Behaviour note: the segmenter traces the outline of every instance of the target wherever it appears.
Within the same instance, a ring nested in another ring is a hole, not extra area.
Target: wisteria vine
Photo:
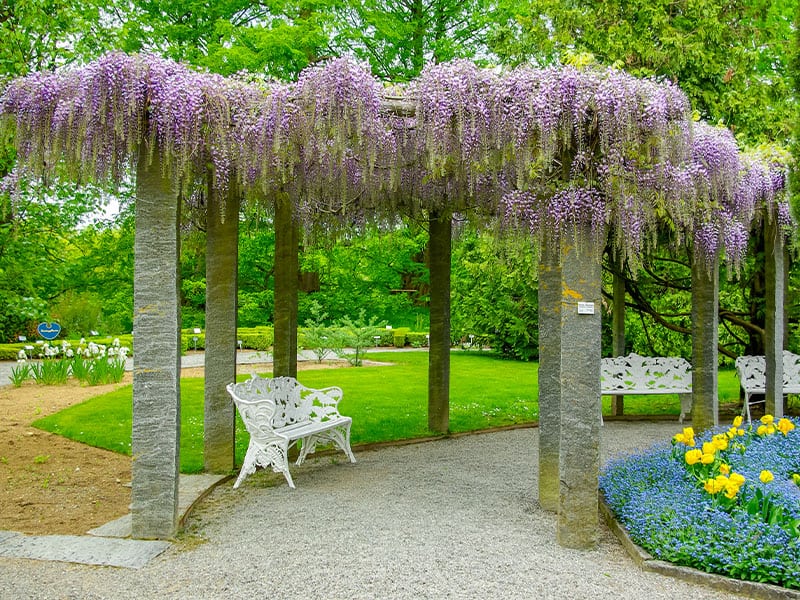
[[[784,196],[787,158],[774,153],[742,154],[729,131],[692,121],[687,97],[673,83],[635,78],[614,69],[522,68],[503,73],[479,68],[466,60],[429,66],[404,91],[415,113],[403,116],[386,109],[383,87],[362,64],[340,58],[305,70],[296,83],[265,85],[195,71],[183,65],[148,54],[128,55],[115,51],[83,67],[30,75],[10,83],[0,101],[0,124],[14,130],[19,164],[14,175],[43,180],[60,175],[79,181],[118,184],[156,143],[167,160],[160,167],[178,183],[187,198],[207,186],[210,172],[215,189],[225,191],[233,177],[249,197],[268,198],[279,192],[293,198],[297,215],[311,222],[326,217],[356,221],[421,210],[476,211],[488,217],[498,216],[538,236],[545,231],[561,234],[586,228],[603,245],[610,230],[618,252],[634,259],[649,248],[665,218],[679,237],[712,264],[720,254],[736,266],[742,260],[752,219],[762,213],[784,224],[792,222]]]

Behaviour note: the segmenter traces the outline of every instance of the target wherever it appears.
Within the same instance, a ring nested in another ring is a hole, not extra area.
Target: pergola
[[[58,73],[34,74],[11,83],[3,98],[4,123],[15,127],[20,176],[64,177],[113,185],[135,172],[136,192],[132,525],[135,538],[170,538],[177,529],[180,417],[179,260],[181,208],[186,204],[205,210],[207,230],[205,469],[222,472],[233,469],[234,410],[223,386],[235,379],[237,230],[240,201],[255,203],[275,215],[277,284],[292,279],[300,223],[330,218],[345,223],[424,212],[431,223],[431,247],[440,264],[449,267],[451,215],[472,209],[522,228],[541,244],[539,275],[540,329],[540,422],[539,495],[542,506],[558,513],[558,542],[582,549],[597,544],[600,411],[601,256],[610,231],[618,257],[634,261],[653,244],[653,231],[668,221],[678,243],[693,249],[693,426],[702,430],[717,424],[717,342],[718,260],[740,258],[753,217],[761,214],[767,234],[767,411],[782,415],[781,374],[783,281],[783,166],[767,157],[742,158],[730,132],[691,122],[688,99],[672,84],[636,79],[616,70],[522,69],[500,75],[462,61],[429,67],[400,97],[390,97],[362,66],[340,59],[305,71],[295,85],[258,85],[201,73],[153,56],[112,53],[86,66]],[[276,288],[275,370],[291,374],[296,356],[296,312],[289,292]],[[449,336],[449,279],[432,280],[431,355],[448,356]],[[449,359],[430,362],[430,428],[447,431]]]

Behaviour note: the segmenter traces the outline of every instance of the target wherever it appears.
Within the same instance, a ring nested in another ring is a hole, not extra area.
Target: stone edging
[[[693,568],[680,566],[664,561],[656,559],[645,550],[633,542],[625,528],[616,520],[601,494],[599,502],[600,512],[611,530],[619,540],[626,551],[636,564],[644,571],[652,572],[720,590],[762,600],[800,600],[800,590],[793,590],[770,584],[739,580],[716,574],[704,572]]]

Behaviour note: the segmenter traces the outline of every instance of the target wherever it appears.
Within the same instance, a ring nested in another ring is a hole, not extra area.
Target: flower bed
[[[29,357],[25,349],[19,350],[17,364],[11,371],[10,378],[13,385],[19,388],[27,379],[33,379],[37,384],[52,385],[64,385],[70,376],[88,385],[98,385],[110,383],[118,383],[123,377],[129,348],[120,344],[119,339],[115,338],[110,346],[100,345],[82,338],[75,349],[70,342],[64,341],[59,345],[51,345],[45,342],[32,347],[31,354],[41,360],[37,362],[28,362]]]
[[[710,431],[698,436],[688,427],[670,442],[654,446],[643,453],[614,460],[605,467],[600,479],[600,488],[609,507],[619,522],[627,529],[632,540],[658,559],[739,579],[776,584],[787,588],[800,589],[800,431],[795,420],[766,417],[745,428],[739,416],[731,428]]]

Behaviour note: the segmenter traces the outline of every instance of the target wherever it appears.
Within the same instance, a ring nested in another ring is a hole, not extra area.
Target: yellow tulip
[[[795,427],[794,423],[788,419],[784,418],[781,418],[777,425],[778,430],[786,436],[790,430],[791,432]]]
[[[721,482],[716,479],[709,479],[704,482],[704,487],[705,491],[712,495],[716,494],[723,490],[725,486],[724,482]]]
[[[707,465],[712,464],[715,460],[716,457],[715,454],[703,453],[701,457],[701,462],[702,464]]]
[[[730,467],[729,465],[725,463],[720,463],[719,468],[720,472],[724,475],[729,475],[730,473]]]
[[[760,425],[757,429],[757,433],[759,436],[763,436],[767,434],[767,426],[765,425]]]
[[[693,449],[685,452],[685,460],[687,464],[692,465],[696,464],[700,461],[703,454],[700,449]]]
[[[725,490],[725,494],[726,498],[730,499],[734,499],[738,493],[740,487],[736,486],[726,486]]]
[[[728,437],[724,434],[718,434],[713,437],[712,441],[717,450],[725,450],[728,446]]]
[[[738,473],[732,472],[729,477],[730,482],[738,487],[744,484],[746,478],[742,475]]]
[[[702,448],[702,452],[705,454],[714,454],[716,451],[716,445],[712,442],[704,442]]]
[[[769,414],[765,414],[765,415],[761,417],[760,421],[765,425],[769,425],[773,423],[774,419],[773,415]]]
[[[739,416],[735,417],[732,424],[734,429],[741,427],[743,423],[743,416],[739,415]]]
[[[771,482],[774,478],[774,476],[770,471],[766,470],[762,470],[759,476],[760,481],[765,484]]]

